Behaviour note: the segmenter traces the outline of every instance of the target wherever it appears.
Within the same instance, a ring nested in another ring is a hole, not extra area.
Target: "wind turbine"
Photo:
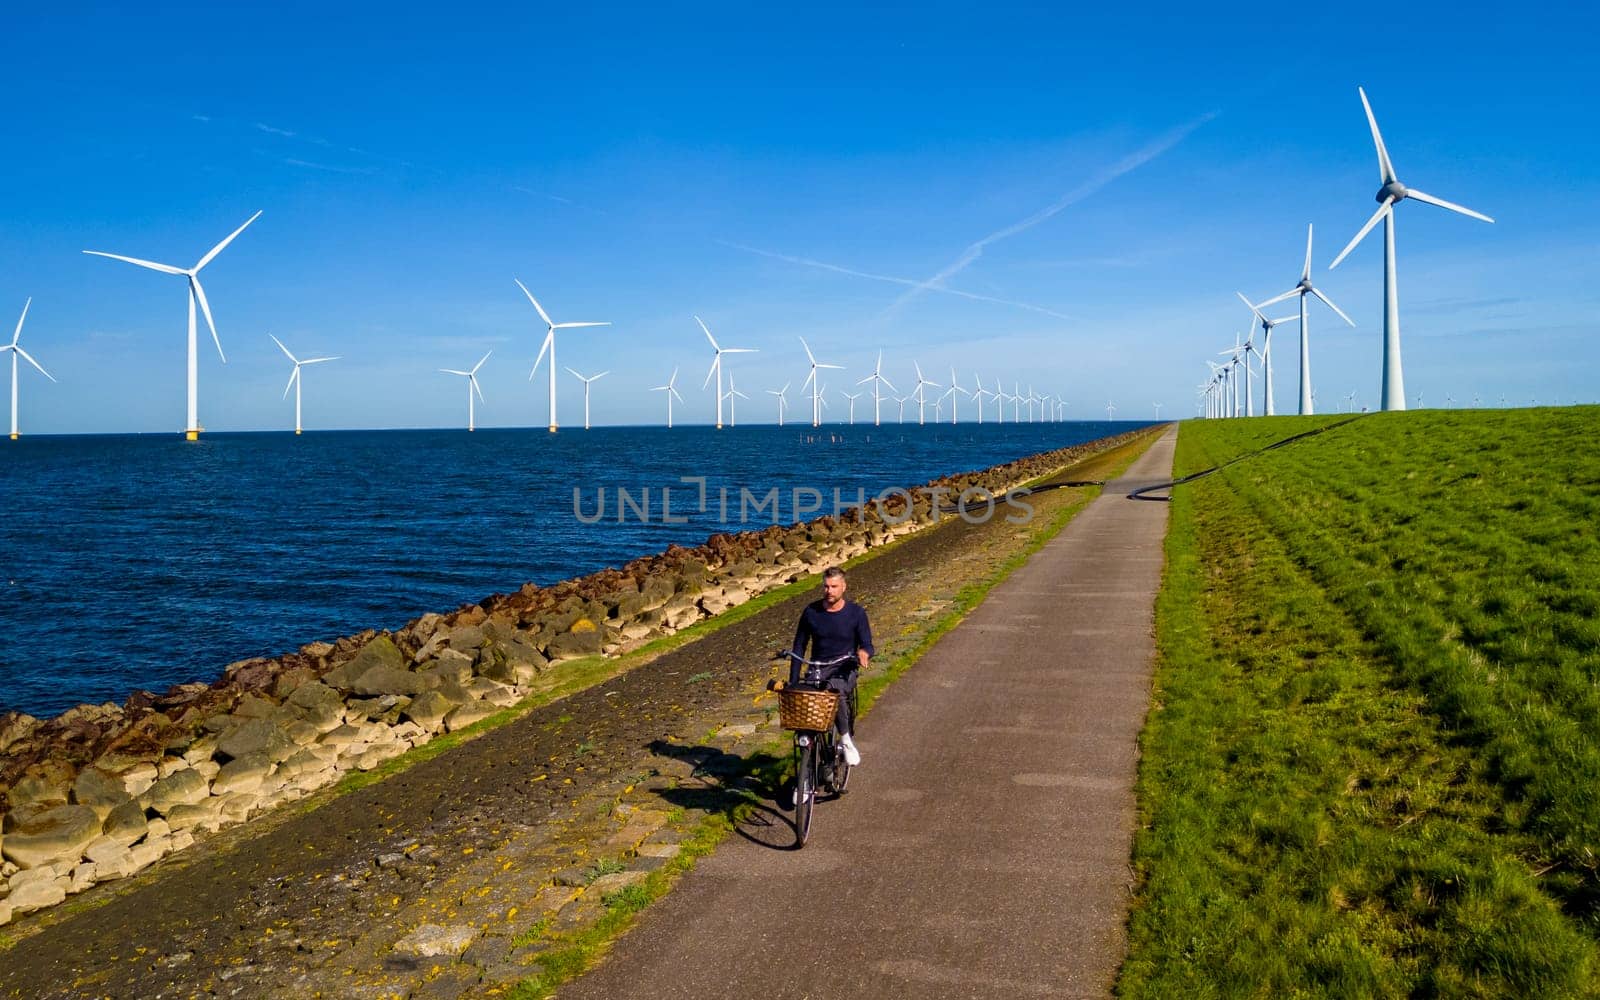
[[[813,405],[813,427],[820,426],[821,402],[821,388],[817,375],[818,369],[837,369],[842,370],[842,365],[818,363],[802,336],[800,340],[810,362],[810,370],[802,388],[807,384],[812,385]]]
[[[587,432],[590,428],[590,388],[592,383],[610,372],[604,371],[593,376],[585,377],[575,370],[568,367],[568,371],[584,383],[584,428]]]
[[[1300,357],[1299,414],[1308,416],[1314,412],[1309,357],[1309,331],[1306,298],[1307,294],[1316,296],[1353,328],[1354,322],[1324,294],[1313,286],[1310,276],[1312,253],[1313,226],[1308,223],[1306,256],[1301,278],[1295,287],[1284,293],[1269,299],[1251,309],[1260,317],[1259,310],[1297,295],[1299,300]],[[1275,320],[1274,325],[1285,321]]]
[[[24,358],[38,370],[53,382],[56,381],[35,359],[19,346],[20,335],[28,311],[31,306],[31,296],[26,301],[20,317],[11,343],[0,349],[11,353],[11,409],[10,440],[17,440],[19,436],[18,413],[18,357]]]
[[[189,290],[187,352],[187,419],[185,434],[187,440],[197,440],[200,429],[197,416],[198,400],[197,384],[198,360],[195,307],[198,302],[210,329],[220,358],[226,363],[207,298],[198,278],[199,272],[208,264],[232,241],[262,214],[259,210],[243,224],[210,250],[192,267],[188,269],[99,251],[85,250],[84,253],[119,260],[164,273],[186,276]]]
[[[1377,154],[1382,185],[1376,195],[1380,207],[1332,263],[1329,270],[1337,266],[1380,220],[1384,220],[1384,340],[1382,385],[1382,410],[1405,410],[1405,404],[1400,344],[1394,235],[1394,208],[1400,201],[1410,198],[1490,223],[1495,220],[1481,213],[1407,187],[1398,181],[1364,89],[1357,87],[1367,117]]]
[[[1108,422],[1112,420],[1116,408],[1112,402],[1108,401],[1106,409],[1108,414]]]
[[[695,316],[696,321],[701,327],[714,349],[714,359],[702,386],[702,390],[709,384],[714,376],[716,380],[716,414],[715,427],[720,430],[723,426],[722,415],[722,403],[724,398],[722,390],[722,355],[726,353],[754,353],[759,349],[731,348],[723,348],[718,344],[706,325],[699,317]]]
[[[1014,381],[1013,393],[1007,398],[1010,398],[1013,404],[1013,423],[1020,423],[1020,405],[1024,397],[1020,394],[1020,383]]]
[[[925,423],[925,387],[938,387],[938,384],[926,379],[920,369],[920,364],[914,361],[914,368],[916,372],[917,380],[912,392],[916,395],[919,406],[919,427]]]
[[[951,368],[951,382],[947,394],[951,395],[952,409],[952,425],[958,423],[958,412],[957,408],[958,402],[956,394],[962,394],[970,396],[971,398],[972,394],[957,384],[957,379],[956,372],[953,366]]]
[[[1160,402],[1154,402],[1155,414],[1155,420],[1159,422],[1160,418],[1160,411],[1163,404]]]
[[[1294,321],[1298,321],[1298,317],[1288,317],[1280,319],[1270,319],[1266,316],[1241,293],[1235,293],[1242,300],[1252,312],[1254,318],[1251,330],[1253,335],[1254,320],[1260,320],[1264,331],[1264,341],[1263,348],[1259,353],[1263,360],[1265,409],[1265,416],[1275,416],[1275,408],[1270,357],[1270,340],[1272,330],[1278,325]]]
[[[1058,422],[1064,422],[1065,409],[1067,408],[1068,404],[1064,398],[1057,394],[1056,399],[1058,405],[1057,418]]]
[[[475,391],[479,400],[484,399],[476,375],[478,371],[492,353],[492,349],[469,371],[449,369],[440,369],[441,373],[452,374],[466,377],[468,381],[469,421],[467,430],[471,432],[475,430],[475,407],[473,395]]]
[[[863,393],[841,393],[849,402],[849,415],[848,422],[853,427],[853,409],[855,400],[860,397]]]
[[[993,395],[983,388],[982,384],[976,373],[974,373],[975,388],[972,394],[975,400],[978,413],[977,422],[980,426],[983,422],[983,401],[984,397]]]
[[[997,390],[992,394],[997,404],[997,423],[1004,424],[1004,404],[1008,397],[1004,392],[999,378],[997,376]]]
[[[549,418],[548,431],[555,432],[558,428],[556,401],[556,357],[555,330],[562,329],[609,326],[610,322],[579,322],[555,323],[529,291],[518,279],[513,279],[547,325],[547,334],[543,341],[534,365],[530,372],[530,382],[548,351],[550,359],[549,378]]]
[[[780,390],[766,390],[767,393],[777,397],[778,413],[778,426],[782,427],[784,423],[784,417],[787,405],[786,393],[790,383],[786,383]]]
[[[735,397],[739,398],[750,399],[747,395],[735,388],[733,375],[730,371],[728,381],[728,394],[727,394],[729,406],[730,427],[736,427],[736,410]]]
[[[880,350],[877,361],[877,365],[872,374],[866,378],[859,380],[857,384],[863,384],[869,381],[873,382],[874,414],[874,426],[880,425],[880,404],[881,400],[880,385],[887,385],[892,392],[897,391],[893,384],[881,375],[882,354]]]
[[[302,366],[336,360],[338,356],[312,358],[303,361],[296,358],[279,339],[269,333],[269,336],[292,362],[294,367],[283,395],[286,399],[290,388],[294,388],[296,397],[295,418],[295,435],[302,434],[301,407],[302,397],[301,388],[303,384],[301,373]]]
[[[673,418],[672,401],[675,396],[680,401],[684,400],[674,387],[679,368],[675,367],[669,382],[663,386],[653,387],[650,391],[667,391],[668,411],[667,415],[668,419],[667,428],[671,429],[673,425]]]

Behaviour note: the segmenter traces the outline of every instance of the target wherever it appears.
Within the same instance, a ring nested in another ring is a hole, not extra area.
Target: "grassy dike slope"
[[[1135,863],[1139,883],[1119,992],[1125,996],[1600,996],[1600,669],[1600,456],[1600,408],[1455,411],[1185,423],[1178,439],[1177,472],[1193,473],[1318,426],[1326,432],[1250,458],[1174,491],[1166,576],[1157,611],[1159,657],[1154,707],[1143,740]]]

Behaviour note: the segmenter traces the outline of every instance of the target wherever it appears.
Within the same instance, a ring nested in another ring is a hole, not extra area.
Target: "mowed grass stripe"
[[[1548,859],[1557,840],[1527,809],[1532,785],[1507,781],[1508,748],[1522,746],[1525,771],[1546,770],[1540,788],[1552,795],[1562,783],[1547,742],[1525,730],[1489,734],[1471,728],[1489,712],[1458,703],[1474,693],[1446,676],[1484,646],[1443,625],[1465,594],[1527,609],[1505,591],[1518,576],[1506,559],[1554,559],[1540,574],[1566,588],[1543,599],[1580,607],[1587,580],[1556,571],[1574,532],[1547,522],[1543,538],[1494,521],[1493,509],[1538,504],[1545,519],[1570,517],[1594,496],[1581,485],[1586,457],[1572,436],[1598,430],[1595,414],[1414,414],[1373,417],[1261,456],[1174,492],[1166,576],[1157,611],[1159,661],[1155,707],[1143,738],[1135,864],[1140,881],[1119,992],[1129,996],[1596,996],[1600,962],[1592,920]],[[1178,443],[1178,473],[1195,472],[1337,417],[1186,423]],[[1470,633],[1545,648],[1542,665],[1581,660],[1582,631],[1493,617]],[[1547,703],[1567,683],[1534,676],[1517,682],[1523,722],[1555,719],[1558,732],[1582,712],[1570,702]],[[1462,499],[1450,484],[1490,478],[1491,493]],[[1545,503],[1540,465],[1570,485]],[[1486,536],[1470,557],[1451,558],[1466,536]]]

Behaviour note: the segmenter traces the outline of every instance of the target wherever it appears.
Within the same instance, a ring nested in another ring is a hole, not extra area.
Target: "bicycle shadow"
[[[799,847],[797,830],[787,809],[785,797],[792,788],[792,782],[781,777],[788,763],[787,754],[781,757],[760,751],[746,758],[714,746],[679,744],[657,739],[648,745],[652,753],[692,764],[691,777],[674,788],[658,790],[657,794],[671,805],[688,809],[722,813],[730,818],[736,833],[753,843],[776,850],[793,850]]]

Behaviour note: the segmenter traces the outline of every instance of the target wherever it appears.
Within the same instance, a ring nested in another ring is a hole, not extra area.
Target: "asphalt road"
[[[807,998],[834,1000],[1107,996],[1124,953],[1138,735],[1147,712],[1153,656],[1153,608],[1161,571],[1167,504],[1127,499],[1129,490],[1169,478],[1176,435],[1175,427],[932,650],[882,698],[857,735],[865,759],[843,799],[818,803],[810,844],[800,851],[772,831],[788,814],[758,814],[746,836],[730,838],[649,911],[600,966],[560,992],[561,1000]]]

